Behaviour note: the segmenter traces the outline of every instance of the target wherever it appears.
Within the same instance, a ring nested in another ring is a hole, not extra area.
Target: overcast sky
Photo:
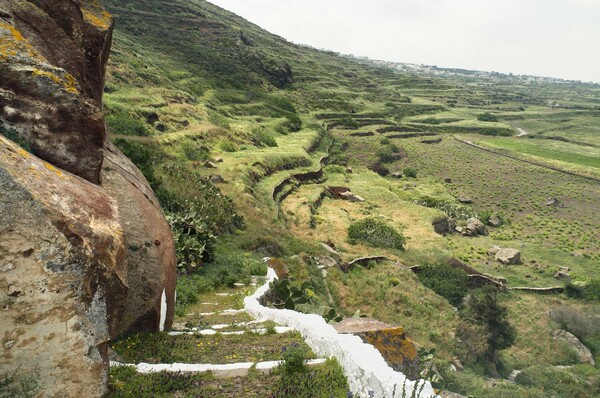
[[[600,0],[209,0],[288,40],[331,50],[385,60],[520,74],[528,74],[600,82]]]

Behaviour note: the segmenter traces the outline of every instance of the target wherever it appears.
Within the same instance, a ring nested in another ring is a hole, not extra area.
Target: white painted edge
[[[186,331],[174,331],[168,332],[168,336],[194,335],[214,335],[218,333],[222,335],[242,335],[248,333],[255,333],[261,335],[267,334],[267,328],[259,328],[257,329],[253,329],[237,331],[221,332],[211,329],[198,330]],[[294,330],[293,328],[289,327],[279,326],[275,326],[275,333],[280,334],[288,333]]]
[[[184,363],[162,364],[150,364],[146,363],[134,364],[125,364],[114,361],[110,361],[110,367],[128,367],[135,368],[136,372],[146,374],[160,372],[168,372],[197,373],[212,372],[217,377],[238,377],[247,375],[251,367],[256,365],[256,370],[267,373],[280,365],[283,361],[268,361],[255,363],[251,362],[244,362],[229,364],[188,364]],[[320,365],[326,362],[326,359],[319,359],[306,360],[305,363],[308,367]]]
[[[307,343],[318,356],[325,357],[335,357],[341,365],[348,380],[351,390],[355,395],[379,397],[391,397],[394,392],[402,394],[402,386],[406,387],[405,396],[412,396],[413,390],[420,391],[419,398],[437,397],[430,383],[424,380],[414,381],[409,380],[400,372],[395,371],[389,367],[380,353],[371,345],[365,343],[357,336],[346,334],[340,334],[320,316],[313,314],[305,314],[285,309],[268,308],[260,304],[260,299],[269,291],[269,283],[278,277],[270,267],[267,274],[267,281],[252,294],[244,299],[244,305],[247,312],[255,318],[268,319],[282,325],[286,325],[299,331]]]
[[[161,300],[160,316],[159,331],[164,332],[167,313],[166,289],[163,289]]]

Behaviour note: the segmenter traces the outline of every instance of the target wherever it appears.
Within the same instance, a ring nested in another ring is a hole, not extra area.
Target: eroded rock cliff
[[[102,107],[105,67],[110,49],[113,24],[111,16],[95,1],[69,0],[3,0],[0,4],[0,302],[3,312],[0,324],[0,360],[2,373],[35,376],[43,396],[101,396],[105,391],[108,365],[107,342],[118,335],[130,331],[156,331],[169,328],[173,320],[176,266],[174,246],[170,230],[149,184],[131,162],[110,143],[106,135]]]

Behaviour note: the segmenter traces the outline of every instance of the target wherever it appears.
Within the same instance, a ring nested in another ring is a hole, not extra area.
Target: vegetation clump
[[[465,305],[460,314],[460,321],[457,331],[457,336],[464,344],[463,349],[473,348],[471,340],[479,340],[476,351],[469,352],[465,355],[475,360],[483,360],[491,377],[500,378],[497,368],[499,350],[509,348],[514,344],[516,337],[516,330],[508,319],[508,309],[500,303],[497,289],[493,287],[486,287],[470,295],[466,301]]]
[[[368,218],[354,222],[348,227],[348,238],[352,241],[360,241],[374,247],[389,248],[394,249],[403,250],[407,239],[399,232],[396,229],[382,221],[370,217]]]
[[[485,112],[477,116],[477,120],[487,122],[497,122],[498,120],[498,118],[494,115],[489,112]]]
[[[445,298],[453,305],[457,307],[461,304],[463,299],[468,292],[468,276],[466,272],[459,268],[455,268],[448,265],[438,265],[434,266],[425,266],[419,271],[418,276],[423,284],[434,291],[441,296]]]

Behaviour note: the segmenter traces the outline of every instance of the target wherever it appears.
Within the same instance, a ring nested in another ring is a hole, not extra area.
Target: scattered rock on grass
[[[498,217],[493,215],[488,220],[487,224],[492,227],[498,227],[501,225],[501,221]]]
[[[517,264],[521,263],[521,255],[519,251],[515,249],[509,248],[501,248],[495,255],[495,259],[500,262],[506,265],[511,264]]]
[[[209,180],[214,184],[218,184],[226,182],[222,176],[215,174],[213,174],[209,176]]]
[[[472,199],[470,197],[466,196],[460,196],[458,199],[459,202],[463,204],[469,204],[473,203]]]
[[[455,231],[456,227],[456,223],[452,218],[446,217],[444,217],[434,221],[432,224],[436,233],[445,236],[447,232],[448,233],[452,233]]]
[[[491,255],[495,255],[502,249],[499,246],[495,245],[488,249],[488,254]]]
[[[487,229],[483,223],[479,219],[472,217],[467,220],[467,225],[463,229],[461,233],[465,236],[470,236],[474,237],[480,235],[487,235],[488,233]]]
[[[545,204],[547,206],[559,207],[562,206],[562,205],[558,198],[554,197],[549,197],[551,198],[548,198]]]
[[[562,271],[559,271],[554,275],[555,279],[560,280],[566,280],[570,279],[570,274],[566,272]]]

